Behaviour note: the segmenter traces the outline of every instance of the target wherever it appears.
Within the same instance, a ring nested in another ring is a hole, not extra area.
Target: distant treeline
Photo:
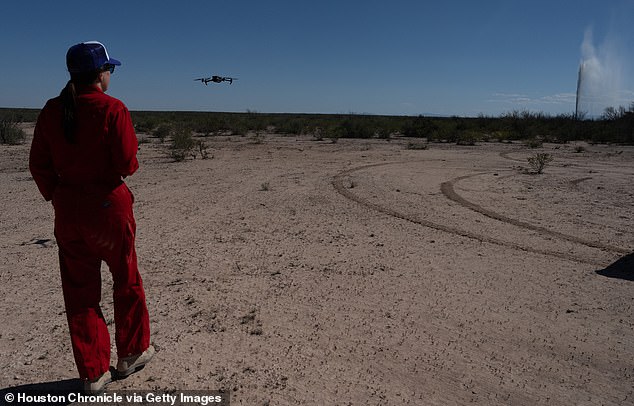
[[[390,116],[351,114],[309,114],[261,113],[248,111],[244,113],[131,111],[136,131],[140,133],[153,134],[158,128],[167,125],[174,128],[190,130],[200,135],[209,136],[225,134],[244,135],[251,133],[307,134],[320,138],[387,138],[398,136],[424,138],[430,141],[454,142],[460,144],[470,144],[481,141],[504,141],[538,139],[545,142],[564,142],[578,140],[600,143],[634,144],[634,102],[629,109],[607,109],[600,119],[576,119],[573,114],[552,116],[546,114],[523,111],[513,111],[497,117],[470,117]],[[40,109],[14,109],[0,108],[0,120],[4,122],[35,122]]]

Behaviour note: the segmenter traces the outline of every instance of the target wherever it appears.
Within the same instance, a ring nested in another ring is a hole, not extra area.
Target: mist
[[[580,63],[577,90],[577,114],[590,118],[596,118],[602,115],[607,107],[618,107],[624,105],[628,105],[630,101],[625,98],[626,93],[623,89],[623,79],[624,61],[618,45],[618,40],[612,35],[607,36],[603,42],[597,45],[594,40],[592,28],[587,28],[581,46],[582,59]]]

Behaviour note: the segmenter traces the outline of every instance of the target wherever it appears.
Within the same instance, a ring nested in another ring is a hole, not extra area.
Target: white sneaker
[[[155,353],[154,347],[151,344],[145,351],[140,354],[135,355],[119,359],[117,365],[117,377],[124,378],[141,369],[151,360]]]
[[[84,393],[91,395],[96,395],[102,393],[105,389],[108,384],[112,382],[112,376],[109,370],[103,374],[99,377],[92,380],[88,380],[84,381]]]

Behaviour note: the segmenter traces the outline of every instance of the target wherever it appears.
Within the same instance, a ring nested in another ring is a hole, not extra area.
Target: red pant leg
[[[120,254],[105,259],[112,274],[114,284],[113,293],[116,331],[115,338],[118,357],[124,357],[141,353],[149,347],[150,339],[149,319],[142,279],[138,270],[135,243],[136,224],[132,216],[125,226],[123,239]]]
[[[100,233],[91,234],[88,240],[106,262],[113,277],[113,294],[115,321],[115,340],[117,348],[117,356],[124,357],[140,353],[148,348],[150,340],[149,317],[146,305],[146,300],[142,280],[138,269],[135,245],[136,224],[134,218],[132,208],[133,200],[132,195],[126,185],[122,185],[111,193],[107,198],[108,206],[104,211],[108,214],[105,217],[107,221],[103,227],[97,227]]]
[[[93,254],[73,225],[64,225],[57,222],[55,232],[59,249],[59,255],[62,286],[67,318],[74,357],[79,374],[82,379],[94,379],[108,370],[110,363],[110,336],[99,304],[101,299],[101,276],[100,272],[101,260]]]

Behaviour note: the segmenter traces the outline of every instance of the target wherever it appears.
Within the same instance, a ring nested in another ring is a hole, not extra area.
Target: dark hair
[[[71,78],[67,83],[65,87],[61,92],[60,95],[63,107],[63,125],[64,135],[68,143],[72,144],[76,142],[75,135],[75,123],[76,99],[77,95],[76,86],[87,86],[93,84],[97,79],[102,69],[91,71],[92,72],[71,73]]]

